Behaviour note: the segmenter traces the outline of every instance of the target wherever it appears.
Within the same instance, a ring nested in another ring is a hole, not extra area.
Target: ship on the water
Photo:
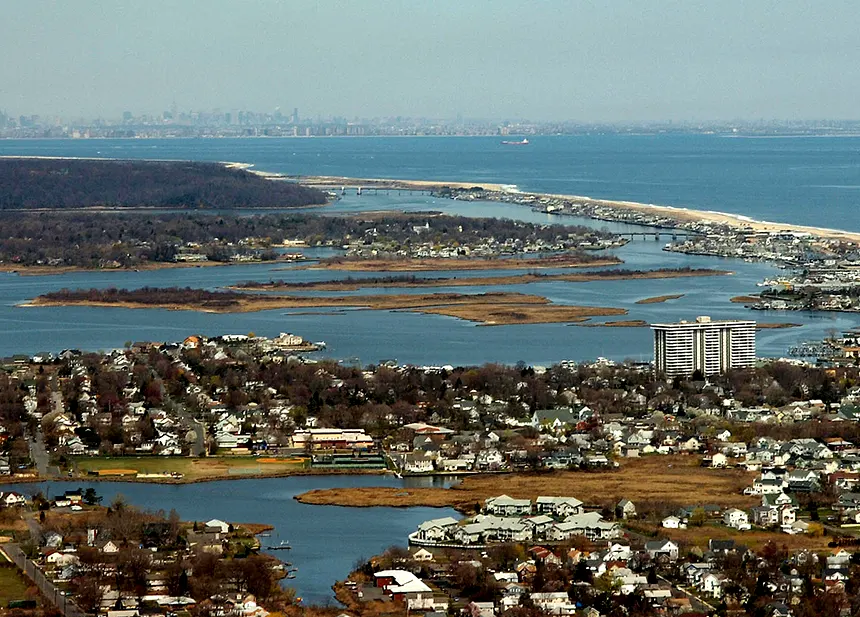
[[[526,138],[521,139],[523,140],[515,141],[503,140],[500,144],[507,145],[528,145],[529,143],[528,139]]]

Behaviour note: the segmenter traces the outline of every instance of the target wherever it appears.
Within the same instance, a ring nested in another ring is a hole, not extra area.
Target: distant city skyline
[[[854,2],[834,1],[823,6],[797,0],[752,3],[732,0],[716,3],[671,0],[599,2],[557,0],[535,3],[518,0],[439,0],[433,3],[376,0],[316,3],[262,0],[247,4],[217,0],[201,3],[149,0],[69,2],[15,1],[5,8],[0,33],[6,63],[0,64],[0,108],[11,115],[32,114],[70,118],[120,118],[124,112],[155,115],[169,109],[282,111],[287,116],[297,107],[316,117],[373,118],[398,116],[496,121],[526,119],[535,122],[610,123],[854,119],[860,84],[860,46],[856,45],[856,25],[860,10]]]

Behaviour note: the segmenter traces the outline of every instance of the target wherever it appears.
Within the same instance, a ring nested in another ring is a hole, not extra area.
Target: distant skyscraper
[[[756,334],[756,323],[752,321],[712,321],[710,317],[698,317],[695,322],[685,322],[666,324],[651,324],[654,334],[654,349],[655,369],[669,377],[688,376],[698,370],[705,375],[718,374],[730,369],[754,366],[756,358],[755,338]]]
[[[293,124],[298,124],[299,122],[299,114],[298,109],[299,108],[295,107],[292,115],[291,120]]]

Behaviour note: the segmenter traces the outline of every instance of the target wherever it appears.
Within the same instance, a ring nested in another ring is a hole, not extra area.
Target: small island
[[[636,301],[636,304],[648,304],[663,303],[672,300],[681,298],[686,294],[668,294],[659,296],[641,299]]]
[[[321,281],[297,282],[282,280],[265,282],[251,281],[234,285],[232,289],[247,291],[275,291],[290,292],[313,291],[354,291],[364,288],[411,288],[434,287],[458,287],[516,285],[540,282],[581,282],[650,279],[679,278],[699,276],[717,276],[731,274],[723,270],[680,268],[676,269],[640,270],[619,269],[557,274],[544,274],[536,272],[498,276],[489,276],[458,278],[454,276],[448,277],[429,277],[425,278],[407,274],[360,278],[348,277],[344,279]],[[671,297],[683,297],[682,293]]]
[[[22,305],[32,307],[57,306],[89,306],[135,308],[163,308],[171,310],[188,310],[227,313],[249,312],[276,309],[331,308],[357,307],[376,310],[401,310],[455,317],[488,325],[582,322],[591,317],[625,315],[628,311],[618,308],[560,305],[552,304],[546,297],[510,292],[500,292],[477,294],[462,294],[450,293],[310,297],[276,295],[258,295],[233,291],[212,291],[188,288],[156,288],[145,287],[135,290],[110,288],[102,289],[61,290],[44,294]]]

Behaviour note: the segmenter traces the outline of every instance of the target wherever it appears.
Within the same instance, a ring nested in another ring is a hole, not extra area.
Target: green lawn
[[[9,601],[16,600],[29,599],[25,593],[30,585],[28,580],[24,577],[14,565],[2,558],[0,561],[0,607],[5,609]]]

